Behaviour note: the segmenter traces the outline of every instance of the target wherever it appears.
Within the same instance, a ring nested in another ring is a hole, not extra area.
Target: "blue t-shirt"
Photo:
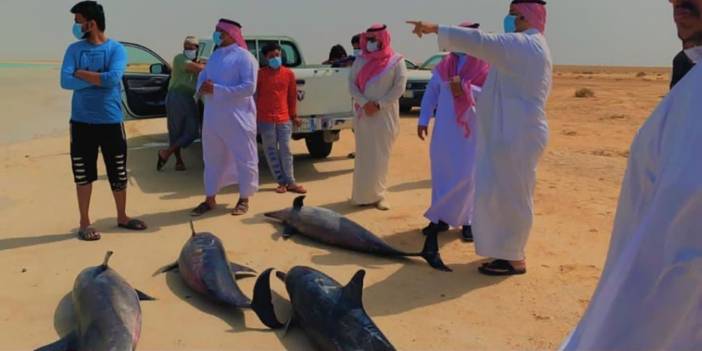
[[[92,44],[85,39],[72,44],[67,48],[61,71],[61,88],[73,91],[71,121],[92,124],[116,124],[124,121],[121,106],[121,80],[127,65],[127,54],[125,49],[119,42],[109,39],[105,43],[98,45]],[[78,70],[83,70],[100,73],[100,86],[96,86],[75,77],[74,73]]]

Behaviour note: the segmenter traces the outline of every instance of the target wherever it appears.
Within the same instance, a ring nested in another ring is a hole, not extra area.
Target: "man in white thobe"
[[[354,123],[356,150],[352,196],[352,202],[357,205],[373,205],[380,210],[389,210],[389,204],[386,198],[386,180],[392,147],[400,132],[399,99],[406,89],[407,73],[404,58],[392,49],[390,33],[385,25],[374,25],[361,35],[361,47],[364,53],[355,60],[350,72],[349,87],[355,102],[355,114]]]
[[[241,33],[241,27],[238,23],[224,19],[219,21],[212,39],[218,47],[211,56],[205,68],[199,76],[197,87],[199,94],[204,97],[205,108],[202,135],[204,164],[205,166],[204,177],[206,200],[193,210],[192,214],[196,216],[201,215],[213,209],[216,205],[215,196],[223,187],[234,184],[239,184],[240,198],[231,215],[244,215],[249,209],[249,198],[257,192],[259,183],[258,172],[258,159],[256,139],[256,108],[253,96],[256,90],[258,64],[255,58],[247,49]]]
[[[479,255],[494,259],[479,267],[480,272],[487,275],[511,275],[526,273],[525,248],[533,222],[533,197],[536,175],[536,168],[547,143],[549,131],[545,113],[545,105],[550,92],[552,79],[552,59],[544,35],[546,16],[545,2],[538,0],[514,0],[510,7],[510,14],[505,18],[505,34],[493,34],[456,26],[442,26],[425,22],[408,22],[415,26],[414,33],[420,36],[431,33],[438,33],[439,46],[450,51],[468,53],[489,63],[491,67],[489,75],[477,102],[478,122],[475,209],[473,223],[476,251]]]
[[[625,175],[606,265],[598,287],[584,316],[563,349],[590,351],[641,350],[702,350],[702,164],[700,154],[702,150],[702,67],[696,64],[675,86],[640,129],[632,145],[628,168]],[[695,63],[702,62],[702,0],[672,0],[679,37],[683,40],[693,40],[694,47],[686,49],[686,55]]]
[[[452,227],[461,229],[463,241],[473,242],[472,223],[475,186],[476,117],[475,98],[486,80],[489,68],[488,64],[474,57],[461,53],[451,53],[446,55],[435,68],[422,100],[420,117],[418,121],[418,136],[422,141],[428,133],[429,122],[434,117],[432,136],[430,147],[432,194],[431,206],[424,215],[431,222],[423,230],[424,235],[437,234],[448,230]],[[469,28],[478,28],[479,24],[465,22],[461,26]]]

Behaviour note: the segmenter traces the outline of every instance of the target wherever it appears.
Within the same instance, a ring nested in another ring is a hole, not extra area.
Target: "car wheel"
[[[325,142],[323,132],[316,132],[304,138],[305,140],[308,151],[312,158],[318,159],[322,159],[327,158],[331,154],[333,143],[329,143]]]

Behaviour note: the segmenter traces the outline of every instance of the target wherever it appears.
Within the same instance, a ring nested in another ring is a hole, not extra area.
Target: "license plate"
[[[414,92],[412,91],[407,91],[403,94],[404,98],[413,98],[414,96]]]
[[[302,118],[301,121],[301,125],[295,129],[297,132],[306,133],[313,132],[317,130],[318,130],[316,120],[315,118]]]

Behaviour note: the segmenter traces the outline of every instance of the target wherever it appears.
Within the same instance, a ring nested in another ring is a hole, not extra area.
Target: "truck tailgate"
[[[313,116],[336,115],[353,115],[352,101],[348,87],[348,82],[349,68],[335,68],[325,67],[323,68],[297,68],[293,69],[297,80],[298,116],[302,117]]]

